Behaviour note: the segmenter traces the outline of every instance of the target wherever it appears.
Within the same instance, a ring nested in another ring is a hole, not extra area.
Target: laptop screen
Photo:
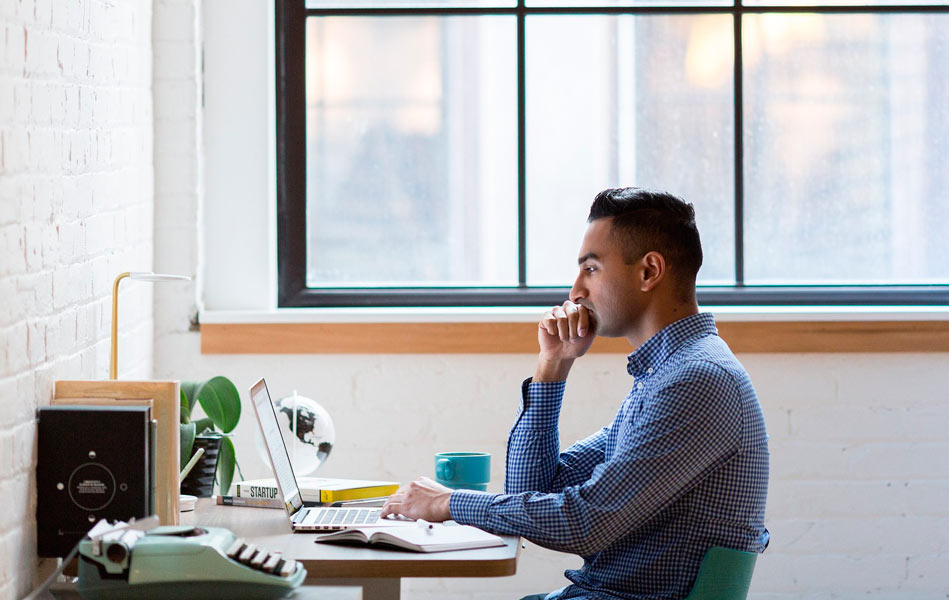
[[[291,516],[303,506],[302,497],[297,484],[290,460],[279,427],[274,407],[265,382],[262,377],[251,389],[252,400],[261,430],[262,436],[270,457],[275,477],[287,511]]]

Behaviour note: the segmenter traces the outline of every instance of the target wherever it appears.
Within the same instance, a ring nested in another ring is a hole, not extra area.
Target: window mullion
[[[733,76],[734,90],[734,166],[735,203],[734,214],[735,283],[738,288],[744,286],[743,205],[744,201],[743,142],[743,90],[742,37],[742,13],[741,0],[734,0],[733,11],[733,30],[734,72]]]
[[[518,168],[517,176],[518,188],[517,197],[518,203],[518,284],[521,289],[527,287],[526,206],[526,84],[525,10],[524,0],[518,0],[517,11],[517,81],[518,103],[517,108],[518,130]]]

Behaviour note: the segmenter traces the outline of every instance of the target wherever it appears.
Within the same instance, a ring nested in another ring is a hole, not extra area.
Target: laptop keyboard
[[[302,520],[303,525],[343,526],[350,525],[361,525],[376,522],[379,518],[381,511],[380,509],[361,508],[333,508],[331,509],[309,509],[307,514]]]
[[[325,511],[318,522],[320,524],[328,524],[357,525],[377,521],[380,513],[380,510],[362,509],[349,509],[343,510],[332,511],[336,514],[330,514],[331,511]]]

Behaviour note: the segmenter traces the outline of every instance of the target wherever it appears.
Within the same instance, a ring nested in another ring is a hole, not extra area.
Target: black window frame
[[[633,14],[730,14],[733,20],[734,70],[735,286],[697,286],[698,301],[704,306],[848,306],[920,306],[949,305],[949,283],[932,285],[831,285],[777,286],[746,285],[744,281],[743,214],[743,143],[742,18],[744,14],[779,13],[841,14],[846,13],[947,13],[949,5],[745,6],[738,0],[723,6],[527,7],[524,0],[509,8],[440,7],[422,8],[306,8],[303,0],[276,0],[276,154],[278,275],[278,307],[479,307],[540,306],[559,304],[566,299],[569,287],[539,287],[526,285],[526,210],[525,22],[528,15],[557,14]],[[518,201],[518,287],[445,287],[309,288],[306,283],[306,174],[305,23],[308,16],[400,16],[509,15],[517,18]]]

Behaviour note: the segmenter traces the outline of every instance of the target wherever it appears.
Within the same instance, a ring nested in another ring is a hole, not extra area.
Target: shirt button
[[[643,383],[641,382],[640,381],[637,385],[637,389],[640,389],[640,391],[643,387]]]
[[[654,369],[650,367],[651,368],[647,368],[646,372],[648,373],[646,374],[652,374],[654,371]]]

